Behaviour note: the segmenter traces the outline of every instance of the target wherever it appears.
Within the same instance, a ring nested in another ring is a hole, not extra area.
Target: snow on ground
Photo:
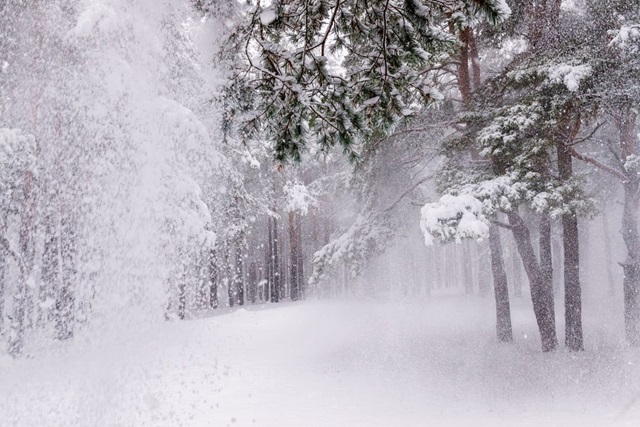
[[[640,426],[640,352],[623,346],[620,321],[598,302],[585,310],[588,352],[541,354],[535,326],[526,300],[517,301],[514,316],[515,344],[509,345],[495,343],[491,298],[442,296],[419,302],[350,301],[334,302],[322,301],[254,307],[199,320],[164,323],[142,333],[127,332],[111,342],[72,343],[47,354],[34,354],[33,358],[16,361],[0,358],[0,426],[507,426]]]

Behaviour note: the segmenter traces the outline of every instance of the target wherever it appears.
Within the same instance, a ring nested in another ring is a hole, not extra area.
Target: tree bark
[[[540,266],[544,282],[553,283],[553,261],[552,256],[551,233],[551,218],[547,213],[543,213],[540,218],[539,255],[540,253]]]
[[[506,275],[499,232],[497,226],[491,225],[489,229],[489,243],[491,258],[491,268],[493,276],[495,300],[496,304],[496,327],[498,340],[504,342],[511,342],[513,338],[510,306],[507,277]]]
[[[217,309],[219,305],[218,296],[218,287],[219,275],[217,259],[216,250],[211,248],[209,251],[209,307],[212,309]]]
[[[297,252],[298,250],[296,232],[296,222],[295,220],[296,214],[291,210],[288,215],[289,225],[289,239],[290,243],[289,247],[290,251],[290,293],[292,301],[297,301],[299,298],[299,291],[298,268],[297,264],[298,262],[298,256]]]
[[[584,351],[582,322],[581,285],[579,275],[580,268],[579,263],[579,247],[578,220],[576,214],[572,212],[567,212],[562,215],[563,235],[564,269],[565,315],[565,345],[572,351]],[[565,182],[573,176],[571,152],[564,143],[557,144],[558,168],[560,179]]]
[[[473,28],[469,27],[468,30],[468,36],[469,58],[471,66],[471,82],[473,83],[472,87],[474,91],[480,86],[481,82],[481,70],[480,65],[479,54],[474,33]]]
[[[0,337],[4,336],[4,321],[5,287],[5,278],[6,260],[6,256],[4,248],[0,245]]]
[[[268,226],[269,230],[269,267],[269,295],[271,303],[277,303],[280,299],[281,283],[278,248],[278,226],[277,219],[273,217],[270,217]]]
[[[243,273],[244,269],[243,264],[243,257],[242,244],[240,241],[236,243],[235,260],[234,279],[234,295],[236,303],[241,306],[245,304],[244,280]]]
[[[528,228],[517,212],[512,211],[507,214],[513,233],[518,251],[522,260],[530,285],[533,308],[541,338],[543,352],[555,351],[557,347],[557,338],[553,305],[554,301],[551,283],[545,282],[544,277],[532,246],[530,238],[530,233]]]
[[[297,259],[297,268],[298,290],[299,295],[298,296],[299,299],[304,299],[306,292],[304,269],[303,243],[302,240],[302,218],[300,214],[296,216],[297,221],[296,228],[296,241],[297,253],[296,251]]]
[[[624,308],[625,330],[627,341],[633,346],[640,346],[640,235],[638,232],[638,208],[640,184],[637,178],[629,179],[624,185],[624,205],[622,223],[622,234],[627,250],[627,257],[625,261],[622,265],[624,273],[623,285],[624,295]]]
[[[465,105],[469,103],[471,91],[471,83],[469,69],[469,41],[471,29],[472,28],[468,27],[465,29],[460,31],[459,37],[461,44],[461,48],[458,60],[459,62],[457,66],[458,72],[457,74],[458,84],[462,100]]]
[[[626,180],[623,184],[624,194],[624,204],[622,222],[622,234],[627,250],[627,256],[625,261],[622,265],[624,273],[623,283],[625,330],[627,341],[633,346],[640,346],[640,235],[638,231],[638,222],[639,218],[638,205],[640,198],[640,181],[636,172],[626,173]],[[638,154],[639,149],[635,129],[636,115],[630,107],[623,111],[618,123],[620,134],[620,148],[625,161],[631,156]]]
[[[255,304],[257,299],[258,287],[258,283],[259,279],[257,263],[253,261],[249,264],[248,283],[248,299],[251,304]]]
[[[547,213],[543,213],[540,218],[539,255],[540,253],[540,269],[543,281],[549,287],[552,298],[549,305],[550,315],[555,320],[555,303],[554,305],[555,295],[553,292],[553,263],[552,252],[551,229],[551,218]]]

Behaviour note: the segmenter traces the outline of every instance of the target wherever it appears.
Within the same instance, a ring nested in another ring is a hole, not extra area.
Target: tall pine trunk
[[[517,212],[512,211],[507,214],[521,259],[530,284],[533,308],[541,338],[543,352],[555,351],[557,347],[557,340],[555,320],[553,305],[554,299],[552,284],[544,281],[544,276],[542,272],[531,243],[529,229]]]
[[[236,243],[235,258],[235,264],[233,281],[234,281],[234,295],[236,303],[241,306],[245,304],[244,279],[244,275],[242,243],[240,241]]]
[[[217,253],[216,249],[212,248],[209,251],[209,307],[212,309],[217,309],[219,305],[218,296],[218,291],[219,271],[217,259]]]
[[[298,261],[297,246],[298,242],[296,236],[296,220],[295,222],[296,214],[291,210],[288,215],[289,225],[289,233],[290,265],[290,290],[291,300],[296,301],[299,299],[299,292],[298,267],[297,265]]]
[[[563,237],[564,268],[565,314],[565,344],[571,351],[580,351],[584,349],[583,339],[582,320],[581,286],[579,275],[580,268],[579,263],[579,245],[578,222],[576,214],[572,212],[566,212],[562,215]],[[563,143],[557,144],[558,169],[561,180],[566,181],[572,177],[572,157],[568,147]]]
[[[4,336],[4,315],[5,293],[5,281],[6,259],[6,255],[4,247],[0,245],[0,337]]]
[[[553,266],[551,229],[551,219],[548,213],[542,213],[540,217],[539,251],[540,257],[540,268],[543,283],[549,288],[550,297],[550,301],[548,304],[548,308],[550,312],[549,316],[555,320],[555,296],[553,288]]]
[[[638,221],[639,217],[638,208],[640,185],[640,181],[636,178],[628,180],[624,185],[624,205],[622,223],[622,234],[627,250],[627,257],[625,261],[622,265],[624,273],[623,285],[624,295],[624,308],[625,330],[627,341],[634,346],[640,346],[640,235],[638,231]]]
[[[622,222],[622,234],[627,250],[627,257],[622,265],[624,273],[623,287],[624,293],[624,307],[625,329],[627,341],[633,346],[640,346],[640,234],[638,230],[638,223],[639,217],[638,206],[640,199],[640,181],[636,172],[627,173],[626,180],[623,184],[624,194],[624,204]],[[639,148],[635,129],[636,115],[630,107],[623,111],[618,124],[620,132],[620,147],[625,161],[630,157],[638,154]]]
[[[493,276],[496,307],[496,324],[497,336],[499,341],[508,342],[512,341],[512,327],[510,306],[507,277],[506,275],[499,232],[497,226],[491,225],[489,229],[489,243],[491,258],[491,268]]]
[[[296,228],[296,245],[297,249],[296,254],[297,259],[296,262],[297,269],[298,289],[298,299],[304,299],[306,292],[304,270],[303,244],[302,239],[302,218],[300,214],[296,216],[297,221]]]
[[[276,217],[269,217],[268,228],[269,232],[268,251],[268,264],[269,277],[268,281],[270,302],[275,303],[280,302],[281,292],[281,280],[278,241],[278,223]]]

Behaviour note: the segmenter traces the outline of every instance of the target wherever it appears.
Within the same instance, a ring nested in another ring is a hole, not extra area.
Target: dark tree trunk
[[[0,244],[0,337],[4,336],[5,328],[4,322],[5,316],[5,307],[6,277],[5,278],[7,263],[7,256],[9,255],[4,245]],[[4,234],[6,233],[6,219],[0,218],[0,238],[4,238]]]
[[[296,228],[296,245],[297,249],[296,254],[297,258],[296,263],[297,268],[298,292],[298,299],[304,299],[306,292],[304,269],[303,245],[302,240],[302,217],[299,215],[296,216],[297,221]]]
[[[553,283],[553,262],[552,253],[551,230],[551,218],[547,213],[541,215],[540,220],[539,250],[540,258],[540,266],[543,279],[546,283]]]
[[[218,296],[218,288],[219,274],[216,251],[215,249],[210,249],[209,252],[209,307],[212,309],[217,309],[219,305]]]
[[[5,279],[6,259],[6,255],[4,247],[0,244],[0,337],[4,336],[4,309],[5,287]]]
[[[580,351],[584,349],[583,344],[581,292],[581,287],[579,275],[579,247],[578,220],[575,213],[565,213],[562,215],[563,235],[564,269],[565,313],[565,344],[571,351]],[[572,177],[572,155],[563,142],[557,146],[558,164],[558,169],[561,180],[566,181]]]
[[[236,244],[234,278],[235,298],[238,305],[242,306],[245,302],[244,288],[243,261],[243,254],[241,241]]]
[[[258,283],[259,279],[257,263],[253,261],[249,264],[248,281],[248,299],[251,304],[255,304],[258,297]]]
[[[235,279],[235,266],[232,257],[233,255],[231,250],[232,246],[230,239],[228,239],[225,243],[224,249],[223,266],[224,277],[223,280],[226,286],[227,295],[227,299],[229,307],[234,307],[236,303],[236,293],[235,288],[236,284]]]
[[[578,221],[576,216],[571,214],[562,215],[563,233],[564,263],[565,312],[565,344],[571,351],[579,351],[584,350],[583,338],[582,321],[581,286],[579,276],[579,262]]]
[[[622,265],[624,273],[623,285],[624,295],[624,308],[625,330],[627,341],[633,346],[640,346],[640,235],[638,231],[638,208],[640,183],[636,177],[628,180],[624,185],[624,205],[622,223],[622,234],[627,250],[627,257],[625,261]]]
[[[299,299],[300,290],[299,290],[298,267],[298,260],[299,258],[297,253],[298,249],[298,241],[296,235],[296,222],[295,220],[296,214],[291,210],[288,215],[289,225],[289,237],[290,245],[289,243],[290,255],[290,290],[291,300],[296,301]]]
[[[492,224],[489,229],[489,243],[491,258],[491,268],[493,277],[496,308],[496,324],[497,336],[499,341],[508,342],[512,341],[512,327],[508,286],[503,257],[502,248],[498,227]]]
[[[627,250],[627,257],[622,265],[624,274],[623,284],[625,329],[627,341],[633,346],[640,346],[640,235],[638,229],[638,222],[639,218],[638,205],[640,198],[640,181],[636,173],[628,173],[623,184],[624,194],[624,204],[622,222],[622,234]],[[623,110],[618,123],[620,134],[620,148],[625,162],[630,156],[637,155],[640,150],[635,130],[636,115],[631,108]]]
[[[461,44],[457,68],[458,70],[457,76],[458,83],[458,87],[460,91],[462,100],[465,105],[470,101],[471,83],[469,69],[469,40],[471,30],[469,26],[465,29],[460,31],[459,37]]]
[[[280,267],[278,249],[278,223],[276,218],[270,216],[269,221],[269,267],[269,292],[270,300],[273,304],[279,302],[280,298],[281,284]]]
[[[471,66],[471,81],[473,84],[473,90],[476,90],[480,86],[481,82],[481,70],[480,65],[479,54],[474,33],[472,28],[468,26],[468,35],[469,57],[470,62]]]
[[[530,238],[530,233],[528,228],[517,212],[512,211],[507,214],[513,233],[516,243],[517,248],[523,262],[524,268],[528,278],[531,290],[531,296],[534,312],[541,337],[542,345],[543,352],[554,351],[557,347],[557,339],[553,306],[554,302],[553,292],[551,283],[545,282],[544,277],[532,246]]]

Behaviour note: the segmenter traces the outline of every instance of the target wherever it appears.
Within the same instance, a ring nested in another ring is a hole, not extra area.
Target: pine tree
[[[276,160],[300,160],[303,152],[308,146],[317,144],[322,152],[339,145],[352,160],[359,156],[361,143],[368,138],[385,135],[403,121],[441,97],[434,84],[434,72],[456,50],[457,38],[444,28],[457,28],[480,16],[496,22],[509,15],[509,9],[502,0],[463,0],[452,2],[425,0],[387,0],[383,1],[347,0],[275,1],[265,8],[253,2],[246,11],[247,21],[232,36],[228,48],[241,52],[240,68],[230,91],[255,94],[255,106],[247,105],[241,108],[237,104],[229,107],[243,124],[242,131],[261,135],[274,142]]]

